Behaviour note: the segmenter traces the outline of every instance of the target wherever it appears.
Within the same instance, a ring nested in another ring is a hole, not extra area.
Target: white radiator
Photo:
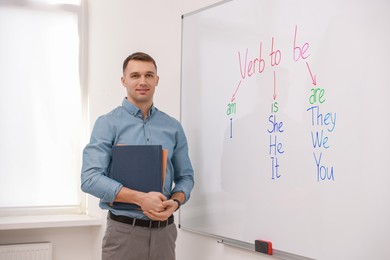
[[[20,244],[4,245],[0,245],[0,260],[52,260],[52,244],[49,242],[41,242],[43,243]]]

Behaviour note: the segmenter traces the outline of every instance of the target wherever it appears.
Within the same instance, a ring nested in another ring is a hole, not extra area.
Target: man
[[[159,80],[156,63],[152,57],[145,53],[137,52],[126,58],[123,65],[122,85],[126,88],[127,96],[120,106],[105,115],[99,117],[95,123],[90,140],[83,152],[83,162],[81,178],[81,187],[83,191],[100,198],[100,208],[109,210],[106,231],[103,241],[102,260],[175,260],[175,245],[177,234],[176,226],[173,222],[173,213],[188,200],[194,183],[193,171],[188,154],[188,148],[186,139],[183,129],[178,121],[157,109],[153,104],[153,97]],[[112,147],[118,144],[139,145],[161,145],[168,150],[168,156],[163,193],[155,192],[145,193],[125,187],[120,183],[109,177],[111,172],[111,159]],[[111,207],[113,202],[121,202],[137,204],[142,210],[119,210]]]

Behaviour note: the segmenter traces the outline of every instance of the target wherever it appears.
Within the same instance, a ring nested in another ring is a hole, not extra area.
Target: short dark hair
[[[135,60],[148,62],[152,62],[156,69],[157,71],[157,66],[155,60],[149,55],[145,53],[141,52],[136,52],[130,55],[124,60],[123,65],[123,72],[124,72],[127,66],[129,61],[131,60]]]

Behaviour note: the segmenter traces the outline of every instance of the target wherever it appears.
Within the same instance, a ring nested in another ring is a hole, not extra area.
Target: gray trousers
[[[107,219],[107,226],[104,238],[103,237],[102,254],[102,260],[175,260],[175,246],[177,235],[177,229],[175,223],[163,228],[153,228],[153,229],[135,226],[115,221],[111,219]]]

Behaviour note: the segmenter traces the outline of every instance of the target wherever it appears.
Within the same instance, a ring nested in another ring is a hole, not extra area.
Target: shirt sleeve
[[[184,204],[190,198],[190,194],[193,188],[194,184],[194,173],[188,152],[188,146],[186,137],[183,128],[179,123],[179,130],[177,134],[177,143],[174,149],[173,155],[171,159],[174,169],[174,180],[175,186],[171,193],[183,192],[185,196]]]
[[[101,116],[96,120],[91,136],[90,141],[83,150],[83,156],[81,178],[81,188],[83,191],[101,199],[101,202],[109,203],[114,201],[117,194],[123,185],[116,181],[108,177],[108,173],[111,166],[112,148],[115,136],[115,132],[110,125],[105,116]]]

